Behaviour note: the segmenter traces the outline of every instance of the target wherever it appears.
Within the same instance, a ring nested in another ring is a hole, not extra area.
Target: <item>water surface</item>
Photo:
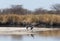
[[[59,33],[60,31],[45,31],[45,32],[37,32],[38,34],[25,34],[25,35],[0,35],[0,41],[60,41],[60,33]],[[58,32],[58,33],[57,32]],[[57,34],[56,33],[57,33]]]

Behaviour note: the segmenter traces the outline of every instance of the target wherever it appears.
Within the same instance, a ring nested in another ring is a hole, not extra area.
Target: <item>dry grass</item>
[[[29,23],[27,22],[31,23],[40,21],[43,22],[50,23],[51,22],[56,23],[60,23],[60,15],[50,14],[45,14],[33,15],[24,15],[12,14],[6,14],[4,15],[0,14],[0,21],[1,23],[5,23],[9,21],[18,22],[16,23],[24,22]]]

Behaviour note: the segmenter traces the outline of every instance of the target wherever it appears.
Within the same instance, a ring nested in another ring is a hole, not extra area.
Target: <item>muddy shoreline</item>
[[[36,34],[37,32],[44,31],[42,32],[47,31],[51,31],[56,30],[54,31],[60,30],[59,28],[36,28],[35,26],[33,30],[30,30],[30,27],[28,30],[24,27],[0,27],[0,34],[10,35],[8,34],[12,35],[16,35],[25,34]]]

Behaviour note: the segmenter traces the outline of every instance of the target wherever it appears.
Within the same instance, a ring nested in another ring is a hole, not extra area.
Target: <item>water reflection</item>
[[[12,40],[13,41],[22,41],[22,35],[13,35],[11,36]]]
[[[37,34],[32,34],[20,35],[0,35],[0,40],[3,41],[60,41],[60,31],[45,31],[43,32],[42,30],[41,32],[37,32]]]
[[[56,37],[59,36],[60,38],[60,30],[50,30],[48,31],[44,31],[36,32],[41,36],[50,37],[54,36],[52,37]]]
[[[27,41],[28,37],[30,39],[34,39],[34,34],[28,34],[26,35],[11,35],[12,41],[23,41]],[[26,37],[26,40],[25,39]]]
[[[30,34],[32,35],[30,36],[34,38],[34,34]]]
[[[28,34],[27,36],[34,38],[34,34]]]

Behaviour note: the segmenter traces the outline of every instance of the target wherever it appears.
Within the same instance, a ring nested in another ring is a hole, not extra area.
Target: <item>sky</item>
[[[27,9],[32,10],[39,8],[50,9],[50,7],[54,4],[60,4],[60,0],[0,0],[0,9],[8,8],[12,5],[23,5],[23,7]]]

